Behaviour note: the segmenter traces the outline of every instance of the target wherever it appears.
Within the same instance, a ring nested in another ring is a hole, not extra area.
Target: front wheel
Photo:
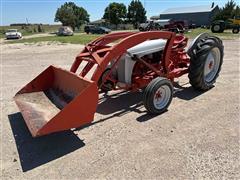
[[[234,34],[238,34],[240,29],[239,27],[234,27],[232,30],[233,35]]]
[[[143,100],[144,105],[148,112],[152,114],[160,114],[166,111],[170,104],[172,100],[173,96],[173,86],[170,80],[167,79],[162,77],[158,77],[156,78],[150,82],[144,91]]]
[[[112,90],[113,88],[114,90],[114,86],[115,86],[113,82],[109,80],[106,80],[105,79],[108,74],[110,73],[111,69],[109,68],[107,68],[102,74],[98,82],[98,86],[103,92],[107,92]],[[104,80],[106,81],[104,82],[103,82]]]

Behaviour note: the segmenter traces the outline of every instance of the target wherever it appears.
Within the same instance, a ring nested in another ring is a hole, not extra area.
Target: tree
[[[226,21],[227,19],[232,18],[237,15],[239,14],[239,6],[236,6],[236,2],[235,4],[234,0],[231,0],[227,2],[223,8],[220,8],[220,12],[216,15],[214,19],[217,20],[222,20]]]
[[[133,24],[135,28],[137,28],[139,24],[145,22],[147,18],[146,15],[146,11],[142,4],[139,0],[132,0],[129,6],[128,7],[128,11],[127,15],[128,21],[132,23]]]
[[[107,20],[111,23],[116,25],[116,26],[121,23],[123,22],[123,21],[126,17],[127,10],[125,5],[123,3],[119,3],[113,2],[114,3],[110,3],[105,9],[105,11],[103,17],[103,18]]]
[[[240,16],[240,7],[237,5],[234,12],[234,16]]]
[[[89,22],[89,15],[85,9],[81,7],[78,7],[75,3],[71,2],[67,2],[59,8],[57,10],[55,16],[55,22],[59,22],[60,21],[63,25],[64,26],[71,26],[73,29],[74,30],[76,26],[79,29],[82,24],[86,22]]]

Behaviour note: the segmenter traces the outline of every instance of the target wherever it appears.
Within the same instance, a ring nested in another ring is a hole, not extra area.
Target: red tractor
[[[100,90],[105,91],[115,90],[136,91],[143,91],[143,103],[148,112],[154,114],[160,114],[166,111],[172,100],[174,91],[173,86],[174,79],[186,74],[188,74],[190,84],[197,90],[204,91],[209,90],[215,82],[219,74],[223,60],[223,46],[222,41],[218,38],[204,33],[195,38],[187,48],[188,38],[182,35],[177,35],[171,32],[152,31],[148,32],[124,32],[109,34],[99,38],[86,45],[82,51],[76,58],[69,72],[53,66],[49,67],[38,76],[19,91],[14,98],[21,112],[30,131],[34,137],[78,127],[85,125],[93,121],[98,102],[98,97]]]
[[[188,29],[189,29],[188,21],[184,20],[178,20],[178,21],[170,19],[163,19],[159,20],[152,20],[148,21],[145,23],[140,24],[139,29],[139,31],[155,31],[160,30],[165,31],[169,31],[177,33],[183,33]]]

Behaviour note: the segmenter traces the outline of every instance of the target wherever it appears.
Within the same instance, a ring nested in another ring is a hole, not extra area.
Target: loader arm
[[[97,39],[88,44],[80,54],[76,58],[70,70],[71,72],[75,73],[83,61],[88,61],[88,64],[79,75],[86,75],[90,71],[94,64],[97,64],[97,67],[91,78],[92,81],[97,82],[101,76],[103,72],[107,67],[108,64],[113,60],[120,60],[119,55],[126,53],[128,49],[141,43],[148,40],[161,39],[166,39],[167,41],[164,51],[163,61],[164,63],[164,68],[165,74],[168,74],[168,68],[171,51],[175,37],[175,33],[169,32],[152,31],[148,32],[133,32],[115,33],[104,36]],[[111,43],[120,40],[120,42],[112,46],[107,45]]]

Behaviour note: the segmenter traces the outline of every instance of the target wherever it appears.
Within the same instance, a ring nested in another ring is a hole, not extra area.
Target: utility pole
[[[27,26],[29,24],[28,19],[27,17],[26,20]]]

